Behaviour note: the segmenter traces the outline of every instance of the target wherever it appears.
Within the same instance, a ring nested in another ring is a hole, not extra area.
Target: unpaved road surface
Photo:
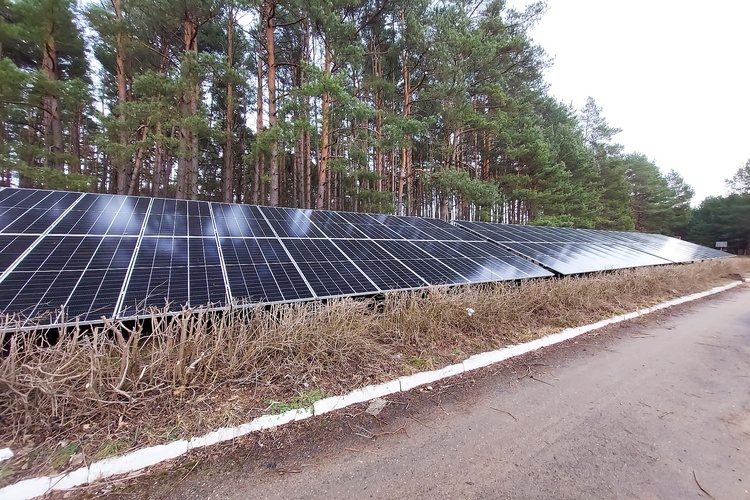
[[[396,396],[377,418],[364,413],[364,407],[330,417],[322,416],[285,435],[266,434],[219,452],[219,457],[204,457],[128,488],[131,496],[237,499],[244,498],[694,498],[750,499],[750,284],[739,289],[627,325],[612,328],[473,375],[465,375],[408,395]]]

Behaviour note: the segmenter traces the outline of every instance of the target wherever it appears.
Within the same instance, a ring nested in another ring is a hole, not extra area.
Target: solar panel
[[[387,240],[404,239],[401,235],[384,225],[374,218],[367,214],[347,212],[342,212],[338,214],[348,222],[355,226],[357,230],[364,234],[367,238],[374,239],[383,239]]]
[[[26,251],[37,238],[36,236],[22,236],[0,234],[0,257],[0,275],[19,257]]]
[[[339,240],[335,243],[380,290],[404,290],[423,287],[429,284],[406,265],[388,252],[374,240],[358,239]]]
[[[211,206],[213,211],[216,233],[221,237],[241,237],[250,238],[273,237],[275,236],[270,226],[259,211],[258,207],[245,205],[217,203],[212,203]]]
[[[656,234],[598,231],[597,235],[601,238],[605,238],[617,244],[627,246],[659,257],[675,263],[691,262],[708,259],[723,258],[731,256],[731,254],[678,239]]]
[[[352,223],[348,221],[341,215],[335,212],[327,211],[320,211],[316,210],[309,214],[309,219],[323,232],[326,237],[334,239],[345,238],[367,238],[367,236]]]
[[[435,240],[436,238],[427,231],[425,231],[417,227],[410,222],[411,217],[405,217],[382,215],[371,215],[371,217],[383,226],[400,236],[401,238],[409,240]]]
[[[0,202],[0,233],[13,234],[41,235],[83,195],[79,193],[59,192],[35,190],[13,190],[9,189],[3,191],[4,196]]]
[[[326,236],[312,223],[307,214],[312,211],[306,210],[292,209],[273,207],[260,207],[260,212],[266,219],[278,237],[315,238],[322,238]]]
[[[388,240],[378,241],[378,244],[391,254],[398,257],[400,261],[431,285],[442,285],[465,284],[469,283],[469,280],[458,272],[423,250],[416,244],[409,241]]]
[[[137,238],[127,237],[110,237],[103,238],[86,269],[81,275],[65,306],[65,317],[70,318],[77,318],[82,322],[95,321],[103,317],[111,318],[115,316],[115,309],[128,268],[137,242]]]
[[[442,242],[427,242],[420,246],[431,255],[438,257],[443,263],[457,270],[462,266],[456,262],[456,256],[462,256],[464,260],[472,262],[464,265],[462,274],[473,283],[489,281],[515,280],[520,279],[553,276],[550,272],[516,255],[502,249],[492,243],[484,241],[475,242],[457,241],[446,241]]]
[[[86,269],[102,238],[77,236],[71,237],[48,236],[35,246],[21,262],[5,278],[0,289],[0,309],[5,313],[15,313],[34,320],[40,324],[48,324],[55,323],[56,317],[64,308],[80,277]]]
[[[146,213],[150,203],[150,199],[137,197],[116,197],[107,195],[87,194],[70,209],[55,226],[51,233],[57,235],[125,235],[138,236],[144,223]]]
[[[98,322],[103,318],[135,318],[150,314],[149,307],[173,314],[187,307],[225,308],[230,306],[277,303],[415,289],[427,286],[465,284],[552,276],[532,259],[562,274],[666,263],[718,256],[714,251],[661,236],[555,228],[468,223],[452,225],[438,219],[294,209],[193,201],[6,188],[0,190],[0,313],[18,318],[22,327]]]
[[[427,233],[436,240],[449,241],[464,241],[477,239],[472,233],[466,230],[439,219],[430,218],[408,217],[409,223]]]
[[[278,239],[262,238],[255,239],[245,238],[222,238],[220,244],[232,297],[237,301],[272,303],[277,302],[289,302],[315,298],[315,295],[289,257]]]
[[[294,238],[281,241],[318,297],[330,297],[380,292],[380,290],[359,268],[342,253],[332,240],[320,239],[308,239]]]
[[[467,228],[483,236],[560,274],[566,275],[636,267],[668,264],[673,262],[658,255],[644,251],[636,245],[625,245],[603,237],[602,232],[569,228],[561,228],[538,226],[508,225],[474,222],[456,222],[459,226]]]

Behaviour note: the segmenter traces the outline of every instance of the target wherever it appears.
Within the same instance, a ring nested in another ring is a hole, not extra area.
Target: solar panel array
[[[458,226],[480,235],[559,274],[565,275],[654,265],[691,262],[708,259],[728,257],[726,253],[662,235],[598,230],[498,224],[475,222],[456,222]]]
[[[186,307],[225,308],[229,306],[280,303],[347,296],[368,295],[440,285],[465,284],[553,276],[551,272],[471,232],[439,220],[367,214],[292,209],[206,202],[9,188],[0,189],[0,309],[5,318],[5,329],[17,329],[100,322],[106,319],[131,319],[150,314],[153,307],[170,314]]]

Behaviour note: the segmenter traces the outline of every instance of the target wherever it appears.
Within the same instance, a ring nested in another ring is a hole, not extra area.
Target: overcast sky
[[[732,176],[750,156],[750,0],[715,0],[711,2],[689,0],[548,0],[549,9],[531,33],[532,37],[555,60],[546,77],[550,85],[550,94],[580,110],[589,95],[596,100],[609,124],[624,130],[615,138],[629,152],[640,152],[652,159],[664,173],[672,169],[680,173],[697,193],[692,203],[697,204],[707,196],[725,194],[724,179]],[[510,0],[509,5],[520,8],[528,4],[529,0]]]

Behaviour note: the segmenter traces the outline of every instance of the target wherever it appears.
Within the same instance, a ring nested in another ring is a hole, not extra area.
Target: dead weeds
[[[535,280],[389,294],[380,301],[347,299],[236,310],[226,313],[187,310],[177,318],[163,318],[155,310],[150,321],[133,325],[111,322],[88,331],[77,329],[60,333],[56,342],[44,342],[34,333],[16,334],[10,341],[8,355],[0,361],[0,446],[10,446],[17,456],[0,464],[0,487],[27,476],[57,472],[140,447],[204,433],[221,426],[236,425],[268,412],[309,405],[317,399],[421,370],[436,369],[479,352],[521,342],[698,291],[750,274],[750,259],[738,258],[712,262],[638,269],[553,280]]]

